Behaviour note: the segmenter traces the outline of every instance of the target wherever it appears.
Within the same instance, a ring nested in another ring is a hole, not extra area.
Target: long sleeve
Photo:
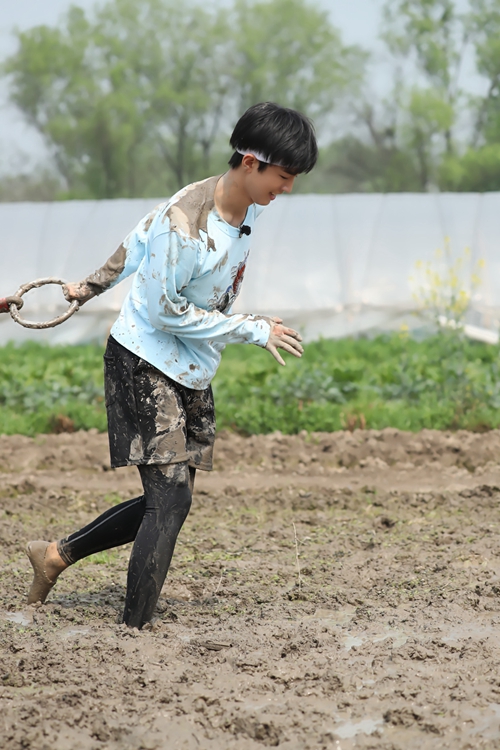
[[[144,230],[144,219],[127,237],[124,241],[102,267],[97,270],[85,279],[85,283],[91,288],[94,293],[98,295],[119,283],[133,273],[138,270],[139,266],[145,255],[145,246],[146,234]]]
[[[144,218],[105,265],[88,278],[88,283],[98,294],[136,271],[118,318],[111,330],[111,335],[125,347],[176,381],[194,390],[201,390],[208,387],[218,368],[224,346],[231,343],[255,344],[265,348],[269,338],[272,323],[266,318],[256,315],[231,314],[231,308],[238,296],[245,274],[253,238],[223,220],[215,208],[214,193],[219,177],[212,177],[184,188],[167,202],[160,205]],[[252,228],[255,220],[256,206],[248,207],[245,224]]]
[[[239,314],[227,315],[216,310],[209,310],[196,306],[183,295],[183,291],[198,271],[198,245],[172,231],[167,231],[153,237],[148,245],[149,261],[149,270],[145,286],[149,320],[156,329],[170,333],[183,340],[202,341],[208,340],[219,343],[251,343],[265,347],[270,333],[270,325],[266,320],[250,315]],[[214,296],[224,291],[214,287]],[[207,279],[207,285],[211,282]]]

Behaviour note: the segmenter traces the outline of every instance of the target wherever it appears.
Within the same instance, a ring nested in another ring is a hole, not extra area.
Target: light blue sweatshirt
[[[270,325],[267,319],[251,315],[231,314],[231,308],[239,292],[250,250],[251,235],[243,234],[220,217],[214,205],[214,192],[219,176],[188,186],[159,206],[139,223],[104,266],[86,279],[87,284],[98,294],[115,285],[135,272],[132,287],[125,300],[118,318],[111,330],[111,335],[125,347],[176,381],[190,388],[200,390],[208,387],[219,365],[222,351],[227,343],[252,343],[264,347],[270,335]],[[254,204],[249,207],[243,224],[252,229],[256,218],[262,209]]]

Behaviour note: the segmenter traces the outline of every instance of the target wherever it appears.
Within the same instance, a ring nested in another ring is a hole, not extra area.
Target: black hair
[[[241,164],[243,157],[236,149],[242,151],[256,152],[267,158],[270,163],[279,165],[292,174],[307,173],[313,169],[318,157],[318,150],[313,123],[298,111],[280,106],[269,101],[251,106],[239,119],[230,138],[230,144],[235,150],[229,162],[230,168],[237,168]],[[265,162],[259,161],[259,171],[263,171],[269,165]]]

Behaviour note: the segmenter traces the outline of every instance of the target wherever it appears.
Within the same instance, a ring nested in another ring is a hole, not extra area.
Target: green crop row
[[[255,347],[229,346],[224,353],[221,366],[213,384],[216,399],[218,426],[250,434],[271,432],[328,431],[361,427],[381,429],[388,426],[415,431],[422,428],[486,430],[500,426],[500,388],[499,347],[467,341],[455,333],[441,333],[418,341],[396,333],[371,339],[324,340],[307,345],[302,360],[287,357],[287,366],[281,369],[268,353]],[[102,348],[96,345],[55,347],[28,343],[21,346],[8,345],[0,349],[0,433],[29,435],[68,429],[106,429],[102,369]]]
[[[31,342],[18,346],[11,344],[0,348],[0,433],[32,435],[56,431],[63,428],[88,429],[93,427],[102,430],[107,429],[103,393],[102,348],[96,345],[52,347]]]

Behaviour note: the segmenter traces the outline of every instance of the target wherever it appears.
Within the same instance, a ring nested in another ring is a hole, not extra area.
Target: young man
[[[106,402],[112,467],[137,464],[145,494],[110,509],[86,527],[57,542],[33,541],[26,548],[35,573],[27,603],[43,602],[62,570],[90,554],[134,541],[129,565],[123,622],[138,629],[150,622],[173,555],[177,536],[189,511],[196,469],[211,470],[215,428],[214,406],[211,385],[226,343],[251,343],[266,348],[281,365],[285,365],[278,348],[298,357],[303,354],[299,332],[284,326],[281,319],[230,313],[239,291],[250,250],[250,236],[257,214],[279,194],[291,192],[297,174],[311,171],[317,159],[317,146],[312,123],[299,113],[268,102],[250,107],[239,120],[229,141],[234,150],[228,173],[187,186],[141,221],[105,265],[80,283],[66,285],[66,298],[84,303],[135,272],[134,282],[110,335],[104,357]]]

